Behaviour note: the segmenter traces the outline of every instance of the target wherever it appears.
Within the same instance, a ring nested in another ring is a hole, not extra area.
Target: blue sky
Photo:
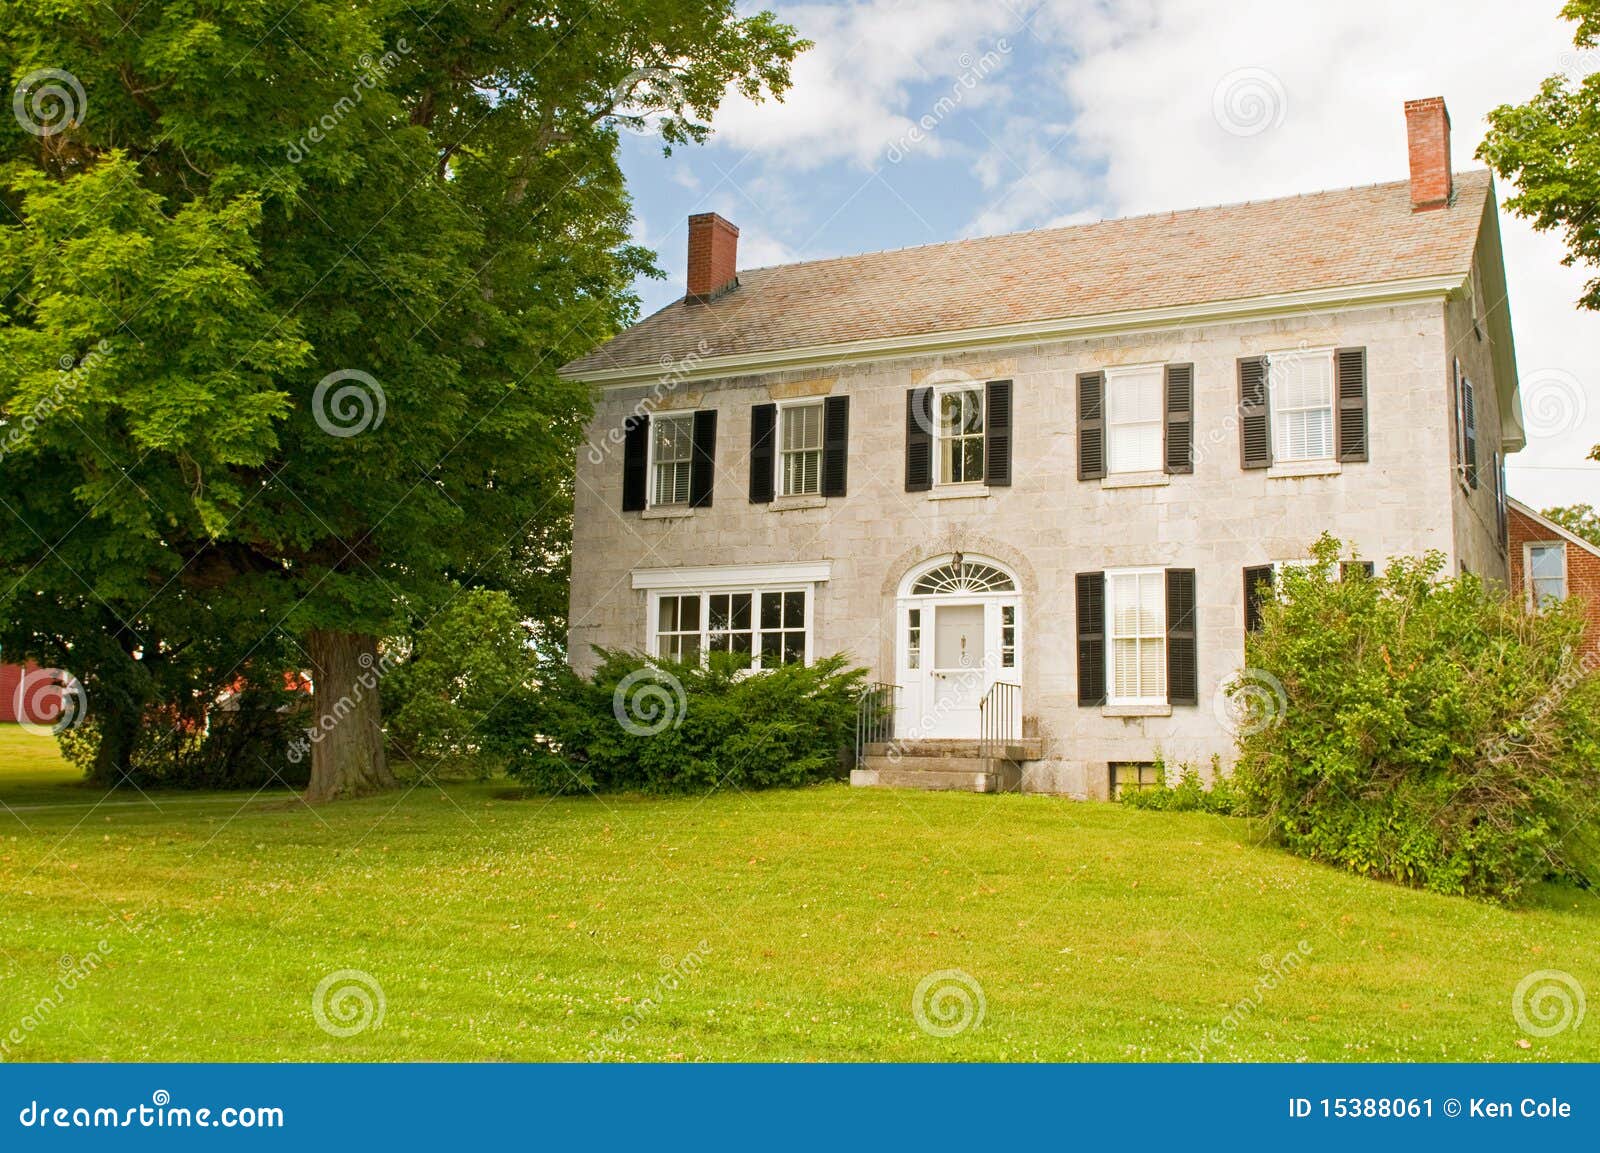
[[[740,266],[749,267],[1206,204],[1222,203],[1405,178],[1404,100],[1442,94],[1452,112],[1454,167],[1470,168],[1488,109],[1527,98],[1547,74],[1600,71],[1600,55],[1578,53],[1555,0],[1510,6],[1499,0],[1344,0],[1338,5],[1163,0],[958,3],[951,0],[860,0],[849,4],[768,4],[818,45],[796,64],[795,85],[782,104],[728,100],[711,143],[663,158],[655,138],[628,136],[623,158],[636,202],[638,239],[657,251],[669,280],[639,285],[647,313],[682,295],[687,215],[715,210],[741,227]],[[1561,243],[1502,213],[1512,317],[1530,427],[1529,448],[1511,459],[1511,493],[1536,506],[1583,501],[1600,505],[1600,466],[1582,459],[1600,435],[1600,317],[1572,307],[1586,275],[1560,266]]]

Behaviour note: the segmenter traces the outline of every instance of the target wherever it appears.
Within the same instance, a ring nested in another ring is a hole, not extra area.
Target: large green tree
[[[756,98],[783,92],[799,40],[768,13],[740,16],[732,0],[500,0],[413,6],[397,0],[197,0],[68,5],[49,0],[13,0],[0,8],[0,61],[16,98],[0,155],[0,561],[0,635],[9,653],[62,654],[89,685],[92,709],[147,682],[139,666],[224,631],[240,669],[281,645],[313,675],[322,733],[312,752],[312,799],[367,793],[394,783],[381,742],[378,639],[412,629],[466,585],[498,586],[537,599],[561,573],[574,452],[588,411],[584,390],[559,378],[556,368],[635,317],[631,281],[652,269],[650,254],[629,243],[630,203],[618,164],[618,128],[649,126],[668,145],[698,141],[730,87]]]
[[[1507,208],[1529,219],[1537,230],[1561,230],[1568,250],[1565,262],[1600,269],[1600,69],[1573,82],[1560,73],[1546,79],[1533,99],[1522,105],[1504,105],[1489,113],[1490,129],[1478,153],[1501,177],[1516,184],[1517,192],[1506,200]],[[1568,0],[1561,13],[1565,19],[1575,22],[1576,61],[1593,61],[1600,52],[1600,0]],[[1600,310],[1600,277],[1589,280],[1580,301],[1583,308]],[[1600,461],[1599,444],[1589,455]]]

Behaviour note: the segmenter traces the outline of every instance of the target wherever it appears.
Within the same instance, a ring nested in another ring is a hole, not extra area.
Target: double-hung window
[[[981,385],[953,387],[939,390],[935,397],[935,422],[937,472],[936,483],[943,485],[983,482],[985,475],[985,431],[984,390]]]
[[[781,428],[779,463],[781,479],[781,493],[786,496],[817,495],[821,493],[821,477],[823,458],[824,407],[819,400],[800,404],[786,405],[779,408]]]
[[[1273,460],[1277,463],[1330,460],[1335,458],[1335,382],[1333,349],[1297,349],[1270,353],[1268,357],[1268,378],[1274,439]]]
[[[1525,546],[1524,560],[1532,609],[1540,610],[1549,602],[1563,600],[1566,596],[1566,548],[1563,542],[1547,543],[1530,543]]]
[[[1161,471],[1163,466],[1164,416],[1164,369],[1161,364],[1106,368],[1105,373],[1105,405],[1108,455],[1107,473],[1140,473]]]
[[[694,414],[687,413],[680,415],[657,415],[651,421],[652,504],[662,506],[688,504],[690,500],[692,462],[694,443]]]
[[[702,653],[733,653],[750,657],[753,668],[769,668],[808,661],[810,642],[810,595],[807,588],[746,587],[656,593],[652,618],[652,652],[660,659],[684,662],[699,660]]]
[[[1105,573],[1106,635],[1108,639],[1108,704],[1115,705],[1161,704],[1167,701],[1166,668],[1167,641],[1164,569],[1143,569],[1111,570]]]

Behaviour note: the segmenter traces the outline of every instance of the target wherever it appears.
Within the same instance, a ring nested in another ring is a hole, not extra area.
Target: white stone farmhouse
[[[563,370],[594,388],[596,414],[577,464],[570,625],[571,660],[587,669],[595,644],[686,660],[716,649],[750,653],[758,668],[845,651],[881,686],[870,699],[857,783],[1043,791],[1098,798],[1148,781],[1158,752],[1170,763],[1230,760],[1234,741],[1220,689],[1241,671],[1246,631],[1278,565],[1297,562],[1323,530],[1346,541],[1352,567],[1440,549],[1452,565],[1503,581],[1508,575],[1504,457],[1524,444],[1493,181],[1485,170],[1451,174],[1444,101],[1408,102],[1409,181],[756,269],[737,268],[737,229],[715,214],[691,217],[687,294]]]

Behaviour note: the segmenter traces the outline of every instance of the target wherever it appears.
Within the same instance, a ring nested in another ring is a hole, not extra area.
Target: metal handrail
[[[998,759],[995,749],[1020,738],[1020,720],[1016,706],[1020,698],[1021,685],[1010,682],[996,681],[979,703],[980,717],[979,755],[986,773],[993,770],[993,761]]]
[[[863,688],[858,704],[856,724],[855,768],[862,768],[867,744],[892,742],[894,736],[895,694],[900,685],[886,682],[868,682]]]

